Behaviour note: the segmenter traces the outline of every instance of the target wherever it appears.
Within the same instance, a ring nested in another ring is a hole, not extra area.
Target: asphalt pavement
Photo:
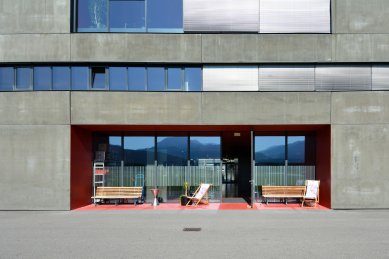
[[[389,210],[325,210],[321,211],[283,210],[249,211],[158,211],[0,211],[0,258],[316,258],[389,258]],[[183,231],[186,228],[194,231]]]

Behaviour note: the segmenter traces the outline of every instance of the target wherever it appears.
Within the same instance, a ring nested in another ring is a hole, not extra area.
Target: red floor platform
[[[158,206],[155,207],[148,203],[139,205],[127,204],[121,204],[117,205],[111,204],[96,205],[92,204],[81,208],[75,209],[75,211],[96,211],[119,210],[327,210],[329,209],[320,205],[316,207],[301,207],[301,204],[293,203],[287,204],[277,203],[267,204],[256,203],[253,209],[246,203],[211,203],[207,205],[190,206],[186,207],[179,204],[173,203],[162,203]]]

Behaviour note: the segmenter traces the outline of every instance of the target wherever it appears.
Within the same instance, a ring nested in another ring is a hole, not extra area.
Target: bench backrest
[[[305,190],[305,186],[262,186],[262,195],[275,195],[273,194],[282,195],[304,195]]]
[[[97,187],[96,190],[96,196],[134,196],[141,197],[142,195],[143,187]]]

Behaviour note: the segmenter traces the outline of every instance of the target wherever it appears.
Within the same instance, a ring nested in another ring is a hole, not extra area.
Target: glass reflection
[[[305,162],[305,136],[288,136],[288,164],[304,164]]]
[[[170,165],[183,166],[187,165],[188,153],[188,137],[157,137],[157,157],[159,165],[163,165],[170,166]]]
[[[107,0],[78,0],[77,3],[77,31],[82,32],[102,32],[107,31],[107,11],[108,9]]]
[[[164,91],[165,89],[165,71],[164,67],[150,67],[147,69],[148,83],[148,90],[151,91]]]
[[[16,89],[21,90],[26,90],[31,89],[32,85],[32,69],[30,68],[17,68],[16,71]]]
[[[109,82],[110,90],[114,90],[123,91],[128,90],[127,83],[127,68],[125,67],[110,67],[109,70]]]
[[[198,137],[190,136],[190,157],[191,165],[198,166],[203,166],[209,164],[220,163],[221,154],[221,150],[220,137],[210,137],[204,136]]]
[[[87,67],[72,67],[71,75],[72,81],[72,90],[88,90],[89,86],[89,68]]]
[[[52,86],[52,77],[51,68],[49,67],[35,67],[34,70],[34,82],[33,86],[34,90],[51,90]]]
[[[130,67],[128,68],[129,86],[129,90],[132,91],[145,91],[146,89],[146,68],[144,67]]]
[[[168,75],[167,82],[167,89],[170,90],[181,90],[182,86],[182,72],[181,68],[168,68],[167,71]]]
[[[167,0],[163,1],[159,0],[147,0],[147,24],[149,32],[183,32],[183,0]]]
[[[133,0],[129,1],[117,0],[110,0],[110,19],[109,17],[110,24],[110,32],[122,32],[126,31],[133,32],[142,32],[146,31],[145,18],[145,4],[144,0]]]
[[[71,80],[71,76],[70,67],[53,67],[52,71],[53,73],[53,90],[70,90]]]
[[[14,82],[14,71],[13,67],[0,67],[0,91],[11,91],[13,90]]]
[[[261,165],[281,165],[285,164],[285,136],[255,136],[255,160],[256,164]]]
[[[124,139],[124,162],[125,166],[140,166],[153,165],[155,160],[154,155],[155,151],[154,146],[154,137],[143,137],[133,136],[135,137],[125,136]]]
[[[194,68],[187,67],[189,68],[185,68],[185,91],[201,91],[202,81],[202,71],[200,67],[192,67]]]

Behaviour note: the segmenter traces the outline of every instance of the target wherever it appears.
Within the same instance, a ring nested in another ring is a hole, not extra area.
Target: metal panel
[[[372,90],[389,90],[389,65],[373,65],[372,68]]]
[[[184,31],[202,32],[213,31],[211,32],[220,31],[258,32],[259,8],[258,0],[184,0]]]
[[[371,66],[353,66],[331,65],[317,65],[315,72],[315,90],[337,90],[341,91],[364,90],[371,90]]]
[[[241,66],[237,67],[229,66],[204,66],[203,71],[203,91],[258,91],[258,66]]]
[[[260,0],[260,33],[331,33],[330,4],[330,0]]]
[[[274,66],[266,65],[259,67],[259,90],[262,91],[314,91],[315,83],[314,66],[296,66],[290,65]]]

